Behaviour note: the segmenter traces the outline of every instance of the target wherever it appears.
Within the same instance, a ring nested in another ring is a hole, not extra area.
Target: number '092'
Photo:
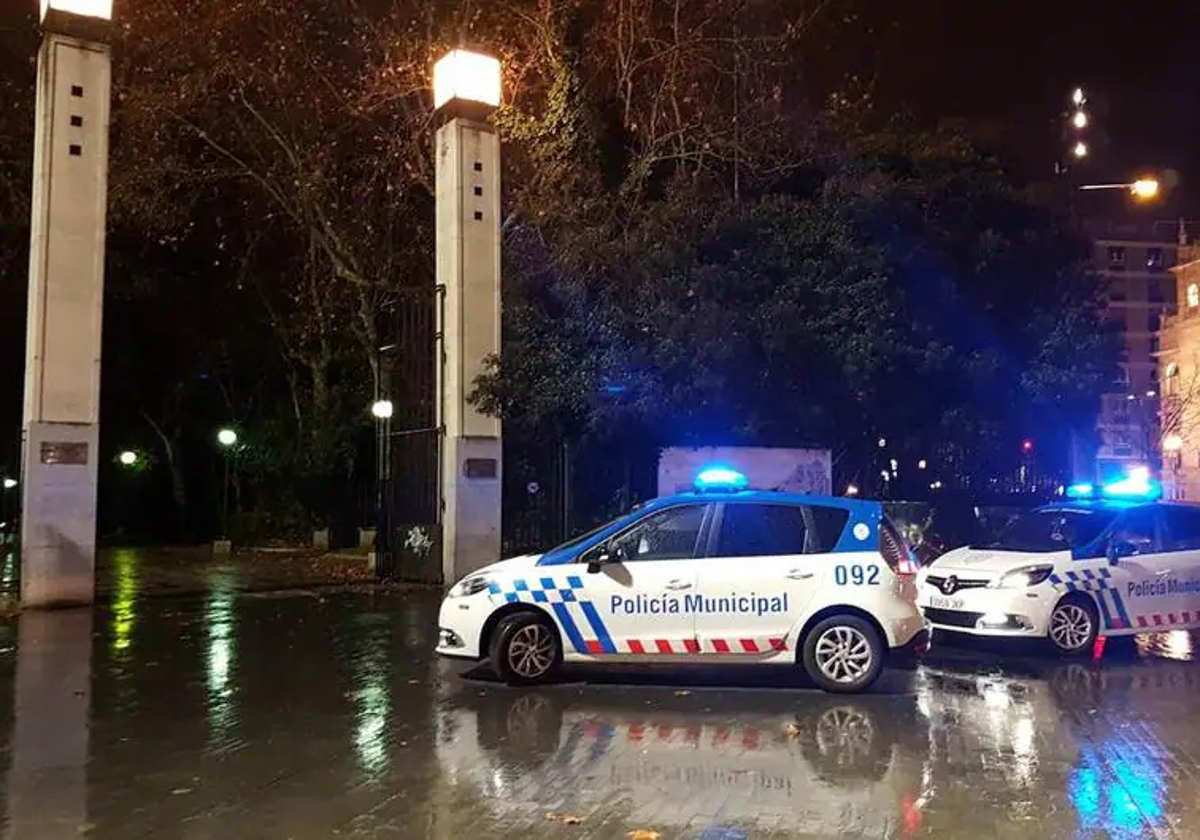
[[[880,570],[878,566],[865,566],[856,564],[848,566],[844,565],[835,566],[834,575],[836,584],[840,586],[851,585],[861,586],[866,585],[879,585]]]

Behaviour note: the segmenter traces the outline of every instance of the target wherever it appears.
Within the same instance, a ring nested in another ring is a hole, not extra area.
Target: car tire
[[[867,621],[852,614],[841,614],[824,619],[811,629],[804,640],[802,661],[807,675],[823,690],[835,693],[849,693],[863,691],[876,681],[882,669],[886,647],[878,631]]]
[[[1076,594],[1068,594],[1059,601],[1050,614],[1047,631],[1047,639],[1056,652],[1065,656],[1075,656],[1091,653],[1096,638],[1099,632],[1099,616],[1095,605],[1089,598]]]
[[[549,619],[537,613],[524,611],[506,617],[500,621],[493,635],[489,655],[490,663],[497,676],[510,685],[532,685],[544,682],[552,676],[562,662],[562,647],[558,631]]]

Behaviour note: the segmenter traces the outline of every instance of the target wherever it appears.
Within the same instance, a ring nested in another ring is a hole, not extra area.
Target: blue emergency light
[[[697,474],[694,485],[698,491],[713,490],[739,490],[747,488],[749,483],[747,477],[736,470],[722,466],[712,466],[704,469]]]
[[[1153,500],[1161,497],[1161,487],[1158,483],[1146,478],[1138,476],[1131,476],[1105,485],[1102,492],[1106,497],[1126,499]]]
[[[1098,487],[1089,483],[1081,483],[1073,484],[1065,488],[1065,494],[1068,498],[1081,500],[1116,499],[1134,501],[1152,501],[1161,497],[1162,489],[1160,484],[1139,471],[1136,473]]]

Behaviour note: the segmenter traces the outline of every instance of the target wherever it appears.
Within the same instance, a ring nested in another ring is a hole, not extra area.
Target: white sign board
[[[697,474],[708,467],[717,465],[732,468],[746,475],[751,488],[817,495],[832,495],[831,457],[829,450],[758,447],[714,447],[692,448],[673,447],[664,450],[660,457],[658,469],[658,495],[663,496],[693,490]]]

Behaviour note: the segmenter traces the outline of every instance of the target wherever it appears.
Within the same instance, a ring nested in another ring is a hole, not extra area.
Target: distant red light
[[[1032,452],[1034,448],[1034,444],[1033,440],[1029,439],[1025,439],[1022,443],[1022,450],[1027,453]]]

